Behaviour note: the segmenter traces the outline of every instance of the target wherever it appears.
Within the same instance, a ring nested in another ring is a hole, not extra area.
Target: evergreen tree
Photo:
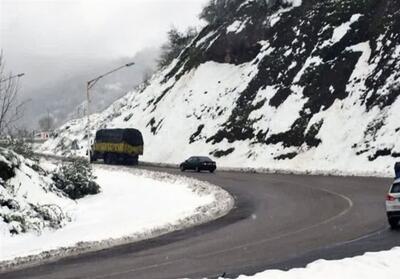
[[[168,32],[168,41],[161,48],[161,54],[158,63],[159,68],[169,65],[173,60],[173,59],[177,58],[182,51],[194,38],[197,34],[197,30],[194,28],[190,28],[184,33],[179,32],[174,26]]]
[[[93,173],[90,163],[86,159],[82,158],[75,158],[69,163],[64,163],[59,169],[53,176],[53,179],[57,188],[61,190],[65,193],[72,199],[78,199],[83,197],[87,195],[91,195],[96,194],[100,192],[100,188],[98,184],[94,181],[96,178]]]

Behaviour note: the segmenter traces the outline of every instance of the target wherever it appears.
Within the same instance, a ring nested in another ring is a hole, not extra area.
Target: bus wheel
[[[130,165],[138,165],[139,161],[138,163],[138,156],[134,156],[130,158]]]
[[[126,165],[134,165],[134,161],[132,157],[129,156],[129,157],[124,158],[123,164],[124,163]]]
[[[109,158],[110,164],[118,164],[119,160],[119,155],[115,153],[110,153]]]
[[[90,162],[94,162],[97,161],[97,157],[95,156],[96,155],[91,153],[90,156]]]
[[[107,164],[112,164],[113,162],[113,155],[110,153],[106,153],[104,156],[104,163]]]

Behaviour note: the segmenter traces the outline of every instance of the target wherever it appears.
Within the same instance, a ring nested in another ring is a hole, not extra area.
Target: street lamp
[[[87,105],[87,111],[86,109],[87,117],[87,130],[88,150],[88,159],[90,163],[90,155],[91,145],[90,138],[91,134],[90,129],[90,101],[91,103],[90,97],[89,90],[94,87],[95,84],[102,78],[123,68],[132,66],[136,63],[132,62],[123,65],[110,71],[95,78],[91,80],[86,83],[86,87]]]
[[[25,73],[19,73],[21,74],[14,75],[4,79],[0,80],[0,82],[4,82],[10,80],[14,78],[19,78],[25,75]]]

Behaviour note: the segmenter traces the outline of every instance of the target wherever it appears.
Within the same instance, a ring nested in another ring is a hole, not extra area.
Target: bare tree
[[[0,55],[0,136],[3,135],[12,128],[13,123],[20,119],[22,115],[22,107],[24,103],[17,104],[17,96],[19,87],[18,84],[20,75],[14,76],[11,72],[7,74],[5,73],[5,69],[3,53],[1,50]]]
[[[39,119],[38,123],[42,131],[51,131],[54,127],[55,121],[53,117],[48,113],[47,115]]]

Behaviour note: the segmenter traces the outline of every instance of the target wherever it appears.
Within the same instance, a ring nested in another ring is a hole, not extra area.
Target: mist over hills
[[[22,88],[20,100],[28,100],[24,108],[24,114],[18,126],[26,128],[30,130],[38,128],[38,122],[40,118],[47,116],[48,112],[55,120],[57,125],[61,125],[66,121],[74,118],[81,117],[85,114],[86,108],[86,82],[112,69],[130,62],[134,61],[135,65],[131,67],[123,69],[99,81],[91,91],[92,100],[91,107],[92,112],[97,112],[103,110],[116,100],[132,90],[146,79],[150,77],[156,68],[156,60],[159,55],[159,48],[148,48],[137,53],[132,57],[123,57],[116,59],[109,59],[105,57],[104,59],[82,59],[78,61],[71,61],[69,66],[61,65],[60,68],[54,68],[54,78],[50,78],[51,82],[43,82],[37,77],[40,71],[40,62],[34,62],[38,67],[34,76],[37,81],[37,85],[33,88]],[[38,58],[39,61],[47,58]]]
[[[308,172],[320,171],[359,174],[392,173],[393,162],[400,156],[399,125],[400,110],[400,2],[392,0],[327,0],[227,1],[212,1],[205,14],[209,23],[168,67],[154,76],[149,86],[141,90],[131,92],[94,117],[94,130],[106,127],[136,127],[143,132],[146,144],[144,160],[177,163],[189,155],[201,154],[215,157],[221,165],[230,166],[293,170]],[[72,141],[84,142],[85,119],[79,119],[68,123],[58,129],[57,136],[43,145],[43,150],[61,154],[68,149]]]

